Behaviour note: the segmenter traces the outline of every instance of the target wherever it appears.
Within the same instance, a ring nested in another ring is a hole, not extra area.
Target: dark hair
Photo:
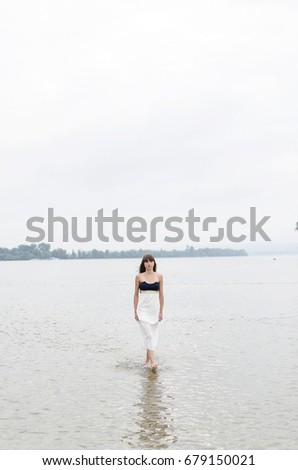
[[[142,273],[146,271],[145,264],[144,266],[145,261],[154,261],[153,271],[156,272],[157,265],[155,260],[153,256],[154,255],[149,254],[145,254],[142,259],[139,269],[139,273]]]

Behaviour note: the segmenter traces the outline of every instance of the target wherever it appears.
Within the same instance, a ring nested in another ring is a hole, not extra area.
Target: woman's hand
[[[139,321],[139,319],[137,314],[135,311],[135,320],[138,321]]]
[[[159,321],[162,321],[163,319],[163,313],[161,312],[159,312]]]

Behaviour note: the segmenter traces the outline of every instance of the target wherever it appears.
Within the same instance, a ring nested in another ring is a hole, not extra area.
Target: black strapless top
[[[145,281],[141,282],[140,281],[139,289],[142,291],[150,291],[148,290],[155,291],[159,291],[159,281],[157,281],[153,283],[148,283]]]

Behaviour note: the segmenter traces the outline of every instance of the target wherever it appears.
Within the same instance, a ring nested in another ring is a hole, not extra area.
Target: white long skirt
[[[148,349],[154,351],[157,347],[159,328],[159,293],[158,291],[140,291],[137,312],[139,320],[139,326],[141,335],[145,349]]]

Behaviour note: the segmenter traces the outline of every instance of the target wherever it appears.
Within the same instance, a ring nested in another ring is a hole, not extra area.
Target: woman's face
[[[153,270],[154,265],[154,261],[146,260],[145,262],[144,260],[144,265],[146,270],[150,271]]]

